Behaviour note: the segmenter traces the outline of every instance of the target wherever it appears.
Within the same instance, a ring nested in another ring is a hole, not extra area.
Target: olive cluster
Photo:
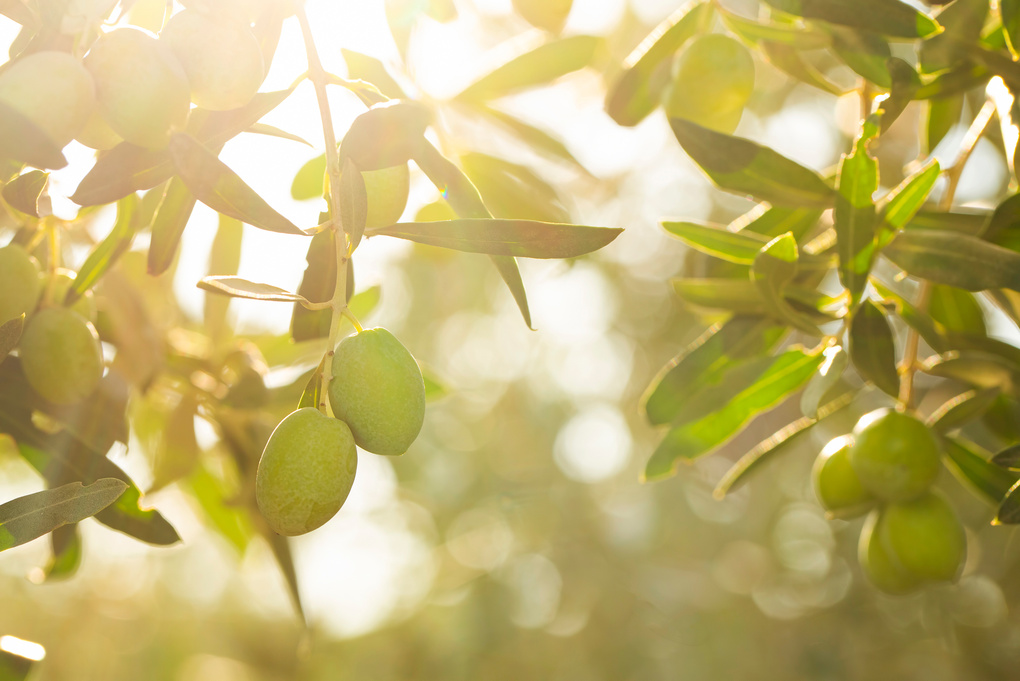
[[[344,503],[353,485],[357,464],[356,446],[373,453],[385,455],[402,455],[417,438],[424,421],[425,401],[424,381],[417,363],[405,347],[387,329],[377,328],[362,331],[339,342],[331,361],[332,376],[327,392],[334,419],[313,408],[301,408],[284,418],[271,435],[260,460],[256,478],[256,497],[260,511],[274,531],[289,536],[302,534],[318,528],[334,516]]]
[[[900,594],[914,590],[928,582],[953,581],[959,575],[966,557],[966,540],[964,528],[953,507],[933,486],[940,469],[940,449],[938,441],[927,426],[912,415],[889,409],[879,409],[864,415],[850,434],[835,438],[825,446],[816,461],[813,472],[814,487],[821,504],[834,516],[853,517],[870,511],[860,537],[858,552],[859,562],[872,583],[885,592]]]
[[[187,9],[173,16],[157,37],[135,27],[121,27],[100,35],[82,60],[64,51],[39,51],[16,58],[0,74],[0,102],[20,113],[61,148],[74,139],[89,147],[105,151],[124,141],[147,148],[165,148],[171,133],[184,127],[192,103],[209,110],[229,110],[246,105],[259,89],[266,73],[261,48],[246,17],[226,11]]]

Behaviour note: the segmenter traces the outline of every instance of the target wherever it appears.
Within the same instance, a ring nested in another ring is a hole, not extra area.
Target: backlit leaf
[[[841,0],[766,0],[767,4],[781,11],[808,19],[815,19],[838,25],[860,28],[891,37],[916,38],[928,37],[939,33],[942,29],[934,20],[898,0],[857,0],[851,4]]]
[[[22,212],[35,217],[41,217],[39,207],[39,201],[46,187],[49,174],[38,170],[32,170],[22,174],[4,186],[2,192],[4,200],[14,208]]]
[[[902,232],[883,250],[883,254],[909,274],[930,281],[972,291],[1000,288],[1007,288],[1020,291],[1020,253],[990,243],[968,235],[921,229],[909,229]]]
[[[78,522],[94,515],[113,503],[127,488],[127,484],[121,480],[110,478],[103,478],[86,486],[76,482],[21,497],[0,505],[0,551],[20,545],[37,538],[65,525]]]
[[[183,232],[187,225],[196,203],[195,197],[180,177],[174,177],[168,182],[162,199],[153,218],[147,263],[148,273],[155,276],[163,273],[169,269],[177,252]]]
[[[739,264],[751,264],[763,246],[769,242],[769,238],[748,230],[733,232],[726,229],[688,222],[666,222],[661,223],[666,231],[676,236],[692,247],[702,252],[727,261]]]
[[[277,287],[263,283],[252,282],[236,276],[208,276],[202,278],[197,285],[201,289],[234,297],[256,300],[283,302],[308,302],[304,297]]]
[[[863,122],[852,152],[842,157],[837,176],[837,195],[834,217],[840,263],[839,273],[841,281],[851,294],[851,300],[856,303],[864,289],[874,256],[874,243],[876,232],[876,214],[873,195],[878,188],[878,163],[869,153],[866,145],[878,134],[878,120],[873,117]]]
[[[117,203],[117,218],[112,230],[102,242],[95,246],[86,258],[68,290],[63,302],[66,306],[72,304],[87,291],[91,289],[99,280],[131,246],[136,232],[140,226],[138,218],[139,214],[140,202],[136,194],[131,194]]]
[[[991,463],[986,452],[976,445],[959,437],[941,437],[943,449],[946,456],[945,461],[950,471],[968,487],[978,492],[988,501],[995,504],[1000,503],[1016,481],[1017,476]]]
[[[892,330],[882,310],[871,301],[865,301],[855,312],[850,325],[849,340],[849,354],[854,366],[862,377],[890,395],[896,397],[899,391],[899,377],[896,365],[895,345]]]
[[[926,425],[937,431],[945,433],[962,427],[983,415],[994,403],[1000,393],[997,388],[974,389],[961,393],[939,406],[926,420]]]

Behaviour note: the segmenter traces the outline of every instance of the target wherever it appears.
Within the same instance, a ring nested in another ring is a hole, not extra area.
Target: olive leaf
[[[56,488],[27,495],[0,505],[0,551],[21,545],[71,523],[76,523],[94,515],[114,503],[129,486],[124,481],[112,478],[101,478],[88,485],[76,481]]]

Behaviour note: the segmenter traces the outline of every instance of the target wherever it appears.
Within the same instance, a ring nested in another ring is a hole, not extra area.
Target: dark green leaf
[[[881,132],[886,132],[899,117],[914,98],[922,83],[917,73],[911,65],[899,58],[894,57],[887,60],[885,65],[891,77],[890,92],[887,98],[881,102],[882,117],[881,122]]]
[[[167,271],[170,267],[177,252],[183,232],[194,209],[196,199],[180,177],[174,177],[167,183],[165,192],[153,219],[147,265],[149,275],[157,276]]]
[[[986,335],[986,329],[983,310],[973,294],[956,288],[940,285],[933,285],[928,305],[928,313],[948,330],[982,335]]]
[[[745,139],[723,134],[682,119],[670,119],[670,124],[677,139],[686,152],[720,188],[739,194],[749,194],[759,199],[778,204],[806,208],[827,208],[833,204],[834,191],[814,172],[768,148]]]
[[[538,258],[572,258],[598,250],[614,240],[623,230],[617,229],[522,220],[488,219],[473,219],[469,218],[438,222],[415,222],[401,223],[367,231],[371,235],[385,235],[430,245],[468,252],[507,256]]]
[[[909,229],[902,232],[883,250],[883,254],[909,274],[930,281],[972,291],[1000,288],[1007,288],[1020,291],[1020,253],[1001,247],[971,236],[924,229]]]
[[[341,162],[348,158],[352,159],[363,172],[400,165],[415,157],[424,143],[424,132],[431,122],[432,112],[424,105],[414,101],[393,100],[375,106],[355,119],[340,145]]]
[[[1001,202],[996,208],[982,236],[986,240],[1009,249],[1020,252],[1020,194],[1014,194]]]
[[[82,206],[101,205],[116,201],[135,191],[150,189],[167,180],[174,174],[174,164],[168,151],[146,149],[125,142],[103,154],[78,186],[71,199]],[[187,130],[210,150],[218,151],[225,142],[246,130],[283,101],[294,90],[287,90],[256,94],[246,106],[231,111],[213,112],[196,109],[190,115]]]
[[[699,251],[720,259],[739,264],[751,265],[763,246],[769,242],[769,238],[748,229],[737,232],[730,231],[729,229],[688,222],[667,222],[661,223],[666,231],[676,236],[692,247]]]
[[[997,466],[1016,472],[1020,472],[1020,445],[1013,445],[997,453],[991,460]]]
[[[897,397],[899,390],[899,377],[896,365],[895,345],[892,330],[882,310],[871,301],[865,301],[855,312],[850,325],[849,340],[849,354],[854,366],[862,377],[893,397]]]
[[[465,174],[429,143],[425,143],[414,158],[415,162],[437,188],[448,203],[461,218],[491,218],[491,214],[484,204],[477,190]],[[490,256],[492,260],[515,300],[527,326],[531,329],[531,319],[525,289],[516,260],[511,256]]]
[[[309,302],[302,296],[268,284],[253,282],[234,276],[208,276],[202,278],[197,285],[201,289],[234,297],[256,300],[283,302],[295,302],[304,303]]]
[[[399,84],[392,77],[382,62],[373,57],[341,47],[341,52],[347,67],[349,77],[366,81],[376,86],[383,95],[390,99],[402,99],[406,96]]]
[[[0,158],[16,160],[37,168],[48,169],[60,169],[68,164],[59,147],[29,119],[6,103],[0,102]]]
[[[781,11],[808,19],[815,19],[838,25],[860,28],[891,37],[914,38],[925,38],[939,33],[942,29],[934,20],[898,0],[857,0],[851,3],[840,0],[766,0],[767,4]]]
[[[873,196],[878,187],[878,163],[869,153],[866,146],[879,132],[877,117],[870,117],[864,121],[852,152],[842,157],[837,176],[837,196],[834,213],[834,220],[840,264],[839,274],[841,281],[850,293],[852,302],[856,303],[864,289],[873,262],[877,219]]]
[[[976,43],[980,37],[989,9],[988,0],[956,0],[947,6],[939,15],[939,22],[945,29],[943,33],[920,43],[918,51],[918,61],[921,73],[930,74],[941,72],[953,67],[966,59],[966,53],[962,46]]]
[[[687,40],[708,28],[713,12],[713,3],[697,0],[685,4],[655,28],[624,61],[622,71],[607,89],[605,108],[610,117],[620,125],[635,126],[658,106],[663,92],[670,79],[669,61]]]
[[[1016,492],[1020,488],[1020,484],[1014,484],[1007,492],[1000,505],[995,518],[992,523],[994,525],[1008,525],[1020,523],[1020,492]]]
[[[805,416],[789,424],[761,442],[741,457],[726,473],[717,485],[713,493],[717,499],[723,499],[725,495],[744,484],[755,471],[759,470],[762,465],[784,451],[796,438],[818,422],[842,409],[853,401],[854,392],[847,392],[819,407],[813,416]]]
[[[169,151],[175,167],[182,181],[196,198],[218,212],[264,230],[281,233],[305,235],[303,231],[272,208],[232,171],[198,141],[185,133],[176,133],[171,137]]]
[[[509,95],[521,90],[548,84],[560,77],[591,65],[603,40],[599,37],[579,35],[548,42],[531,51],[516,57],[474,82],[454,98],[461,101],[485,101]]]
[[[972,389],[958,395],[939,406],[926,420],[926,425],[939,432],[945,433],[962,427],[980,417],[991,407],[1001,392],[996,388]]]
[[[136,194],[131,194],[117,202],[117,218],[113,228],[106,238],[92,249],[70,286],[63,301],[66,306],[72,304],[94,286],[99,280],[131,246],[136,232],[140,226],[138,218],[140,201]]]
[[[849,362],[849,356],[839,344],[828,348],[823,353],[825,359],[807,385],[801,396],[801,410],[805,417],[812,419],[816,418],[827,396],[839,382]]]
[[[74,482],[55,488],[24,496],[0,505],[0,551],[20,545],[49,533],[65,525],[78,522],[94,515],[113,503],[127,488],[127,484],[121,480],[110,478],[103,478],[84,487],[81,482]]]
[[[353,251],[359,245],[365,230],[368,212],[368,196],[364,179],[354,160],[348,156],[343,163],[340,185],[340,212],[343,229],[349,238],[350,250]]]
[[[650,386],[650,391],[644,399],[644,410],[653,425],[667,424],[676,419],[704,388],[722,383],[726,374],[735,362],[765,355],[775,347],[786,333],[786,329],[776,322],[758,317],[736,316],[722,324],[717,324],[707,330],[661,370]]]
[[[2,193],[4,200],[14,208],[22,212],[35,217],[41,217],[39,207],[39,201],[46,187],[49,174],[38,170],[31,170],[20,175],[3,187]],[[43,210],[44,214],[49,212]]]
[[[798,349],[792,349],[772,359],[770,365],[761,372],[754,383],[740,392],[722,408],[697,421],[685,424],[670,430],[655,451],[646,466],[644,476],[646,480],[660,479],[674,474],[677,464],[683,460],[689,461],[708,453],[731,438],[752,418],[761,412],[772,407],[801,387],[809,380],[823,360],[821,353],[810,354]]]
[[[7,356],[17,345],[22,333],[26,316],[23,312],[21,315],[6,322],[0,325],[0,364]]]
[[[976,445],[960,438],[946,436],[941,439],[946,456],[945,461],[950,471],[968,487],[978,492],[990,502],[998,504],[1016,481],[1016,476],[989,462],[988,454]]]
[[[966,349],[952,351],[932,357],[922,363],[921,368],[925,373],[944,378],[949,378],[985,389],[1010,390],[1016,380],[1018,365],[1001,356],[977,350]]]

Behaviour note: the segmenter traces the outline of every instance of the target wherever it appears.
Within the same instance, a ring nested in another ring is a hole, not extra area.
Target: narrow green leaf
[[[852,403],[855,393],[851,391],[843,394],[818,408],[813,416],[805,416],[789,424],[761,442],[741,457],[724,475],[713,492],[714,498],[721,499],[727,494],[743,485],[753,473],[760,469],[762,465],[785,451],[788,446],[814,425]]]
[[[1015,483],[1007,492],[999,507],[995,518],[992,522],[993,525],[1010,525],[1020,523],[1020,492],[1016,491],[1020,488],[1020,484]]]
[[[902,232],[883,250],[883,254],[909,274],[930,281],[972,291],[1000,288],[1008,288],[1020,292],[1020,253],[1001,247],[971,236],[924,229],[910,229]]]
[[[420,148],[425,144],[424,133],[431,122],[432,114],[426,106],[416,101],[393,100],[375,106],[355,119],[340,144],[340,155],[341,163],[348,158],[352,159],[363,172],[401,165],[419,154]]]
[[[883,230],[887,231],[890,237],[897,231],[903,228],[914,218],[929,195],[941,171],[939,164],[936,159],[932,159],[920,169],[906,178],[880,200],[876,207]]]
[[[964,107],[964,96],[960,94],[950,94],[943,96],[930,98],[928,103],[924,131],[925,151],[930,154],[953,128],[960,122]]]
[[[298,291],[299,295],[312,302],[319,303],[331,300],[336,286],[337,258],[334,231],[325,230],[312,237],[306,256],[306,267]],[[310,310],[299,303],[295,303],[292,314],[291,325],[291,335],[295,342],[328,337],[332,314],[330,310]],[[347,292],[353,293],[354,288],[352,263],[348,263],[347,271],[350,275],[347,285]]]
[[[986,335],[986,328],[983,310],[973,294],[956,288],[940,285],[934,285],[931,289],[928,307],[928,313],[948,330],[981,335]]]
[[[297,142],[313,148],[315,147],[306,140],[296,134],[288,132],[278,127],[262,123],[255,123],[245,131],[249,133],[262,135]]]
[[[937,34],[942,30],[941,26],[928,16],[897,0],[857,0],[851,4],[841,0],[766,0],[767,4],[781,11],[808,19],[814,19],[837,25],[860,28],[891,37],[914,38],[924,38]]]
[[[688,39],[708,28],[713,12],[713,3],[697,0],[685,4],[662,22],[637,46],[623,62],[623,69],[606,91],[605,109],[611,118],[621,126],[635,126],[658,106],[664,91],[670,80],[669,61]]]
[[[832,49],[848,67],[862,77],[881,88],[888,90],[892,85],[892,77],[887,64],[892,55],[889,44],[876,34],[847,28],[832,28]]]
[[[938,16],[940,24],[945,28],[944,32],[928,40],[921,42],[918,48],[918,64],[922,73],[927,74],[939,73],[955,66],[966,59],[966,50],[962,47],[978,42],[989,11],[989,2],[985,0],[956,0],[945,7]]]
[[[834,214],[834,224],[837,236],[837,247],[840,263],[839,273],[841,281],[851,295],[851,300],[856,303],[864,289],[874,256],[874,244],[876,233],[876,213],[873,196],[879,186],[877,160],[868,153],[867,145],[879,132],[877,117],[870,117],[864,121],[851,154],[842,156],[837,177],[837,196]]]
[[[798,318],[805,313],[810,314],[812,319],[819,323],[830,321],[836,318],[820,309],[828,306],[833,300],[816,291],[790,285],[783,290],[787,304],[798,304],[796,310],[778,309],[767,305],[758,284],[747,279],[703,278],[677,278],[669,281],[677,295],[690,305],[708,309],[727,310],[735,313],[759,316],[769,316],[813,335],[817,335],[817,329],[801,326],[809,321]],[[791,314],[798,319],[791,319]]]
[[[195,197],[179,177],[174,177],[167,183],[165,192],[153,219],[151,230],[151,238],[148,253],[148,273],[155,277],[169,269],[177,252],[183,232],[190,218],[196,202]]]
[[[307,303],[308,301],[302,296],[268,284],[253,282],[234,276],[208,276],[202,278],[197,285],[201,289],[234,297],[256,300],[282,302],[290,302]]]
[[[973,236],[980,236],[986,231],[991,213],[983,211],[962,212],[964,211],[946,212],[931,210],[919,210],[908,222],[904,228],[911,229],[923,229],[965,234]]]
[[[368,212],[368,196],[364,179],[354,160],[348,156],[343,163],[340,185],[340,212],[343,230],[349,237],[350,249],[353,251],[359,245],[365,230]]]
[[[461,218],[492,218],[491,214],[484,204],[477,190],[464,173],[445,157],[430,143],[424,143],[413,160],[439,190],[445,200]],[[516,260],[511,256],[490,256],[493,262],[515,300],[527,326],[531,329],[531,317],[524,286]]]
[[[890,93],[881,103],[882,116],[881,121],[881,132],[885,133],[899,117],[914,98],[922,83],[920,77],[911,65],[901,59],[893,57],[886,60],[885,66],[891,76]]]
[[[1020,472],[1020,445],[1013,445],[997,453],[991,460],[997,466],[1016,472]]]
[[[24,496],[0,505],[0,551],[20,545],[49,533],[65,525],[78,522],[94,515],[113,503],[127,488],[127,484],[121,480],[110,478],[103,478],[84,487],[81,482],[74,482],[52,489]]]
[[[303,231],[271,207],[235,173],[199,142],[185,133],[176,133],[170,139],[169,152],[179,176],[190,192],[199,200],[218,212],[264,230],[288,234],[306,235]]]
[[[49,173],[38,170],[31,170],[18,176],[3,187],[2,193],[4,200],[14,208],[33,217],[41,217],[39,203],[48,182]],[[49,212],[43,210],[44,214]]]
[[[958,437],[943,436],[941,440],[943,445],[943,450],[946,456],[944,460],[951,472],[968,488],[975,490],[987,500],[995,504],[1000,503],[1017,480],[1017,476],[991,463],[988,454],[975,444]]]
[[[323,399],[323,395],[322,374],[328,354],[324,355],[317,368],[312,372],[299,400],[298,409],[308,407],[318,409]]]
[[[754,43],[760,43],[764,41],[786,45],[797,50],[810,50],[828,47],[830,43],[830,37],[827,33],[810,26],[805,27],[776,23],[760,23],[728,11],[722,7],[717,7],[719,15],[727,27],[746,41]]]
[[[769,238],[748,229],[736,232],[721,228],[689,222],[674,222],[664,221],[662,225],[666,231],[682,240],[689,246],[709,255],[733,263],[751,265],[763,246],[769,242]]]
[[[823,211],[815,208],[792,208],[777,206],[771,206],[767,203],[759,205],[727,226],[727,231],[759,234],[770,239],[788,232],[792,233],[799,244],[803,242],[805,238],[811,234]]]
[[[826,349],[823,353],[825,359],[807,385],[802,393],[800,402],[801,410],[805,417],[812,419],[816,418],[828,394],[836,387],[849,363],[849,355],[837,344]]]
[[[47,582],[54,580],[65,579],[73,576],[80,566],[83,556],[83,544],[80,529],[76,522],[56,529],[50,534],[51,552],[51,557],[44,569],[45,578]]]
[[[955,396],[938,407],[926,420],[926,425],[939,432],[946,433],[962,427],[984,415],[995,402],[1000,393],[998,388],[971,389]]]
[[[458,219],[439,222],[417,222],[399,223],[383,228],[368,230],[369,235],[385,235],[430,245],[468,252],[507,256],[538,258],[572,258],[598,250],[613,241],[623,229],[560,224],[525,220],[487,219]]]
[[[67,166],[67,160],[58,146],[50,139],[48,135],[17,110],[5,103],[0,102],[0,158],[10,158],[40,169],[59,169]]]
[[[64,304],[71,305],[95,285],[99,280],[131,246],[136,232],[141,226],[138,219],[140,202],[136,194],[131,194],[117,202],[117,219],[111,231],[104,240],[94,247],[85,260],[65,295]]]
[[[22,333],[26,317],[23,312],[21,315],[1,324],[0,325],[0,364],[7,356],[17,345]]]
[[[823,360],[821,353],[810,354],[798,349],[794,349],[777,356],[752,385],[742,391],[720,410],[716,411],[697,421],[677,427],[668,432],[646,465],[644,476],[646,480],[662,479],[675,473],[677,464],[682,460],[689,461],[708,453],[731,438],[754,416],[775,405],[801,387],[809,380]]]
[[[899,391],[899,377],[896,365],[896,357],[895,344],[892,330],[882,310],[871,301],[865,301],[856,311],[850,324],[849,339],[849,352],[851,361],[861,377],[870,382],[891,396],[896,397]]]
[[[579,35],[547,42],[535,49],[516,57],[474,82],[453,98],[460,101],[485,101],[509,95],[522,90],[547,84],[565,75],[592,65],[598,49],[604,44],[600,37]]]
[[[996,354],[969,349],[949,351],[927,359],[921,365],[921,370],[930,375],[952,379],[984,389],[1011,390],[1018,376],[1018,365]]]
[[[775,347],[787,332],[783,326],[773,321],[758,317],[736,316],[726,322],[712,326],[697,339],[686,347],[660,371],[650,384],[649,391],[643,399],[645,412],[651,425],[659,425],[669,423],[678,417],[704,387],[720,384],[735,362],[765,355]]]
[[[402,99],[406,97],[404,91],[391,75],[383,63],[376,58],[344,48],[340,49],[347,67],[349,77],[366,81],[376,86],[383,95],[390,99]]]
[[[985,239],[997,245],[1020,252],[1020,194],[1015,194],[1003,200],[996,208],[989,221],[985,230],[981,236]]]
[[[71,199],[81,206],[102,205],[116,201],[135,191],[150,189],[169,179],[174,173],[174,164],[168,151],[146,149],[125,142],[103,154],[78,186]],[[200,143],[217,153],[224,143],[249,128],[267,113],[284,101],[294,89],[256,94],[246,106],[231,111],[213,112],[197,109],[190,114],[187,129]]]
[[[830,208],[834,199],[834,192],[816,173],[768,148],[745,139],[723,134],[682,119],[670,119],[670,124],[677,139],[686,152],[720,188],[739,194],[749,194],[759,199],[782,205],[804,208]]]
[[[779,43],[766,40],[759,43],[762,52],[771,64],[791,77],[808,85],[837,96],[844,94],[844,90],[830,81],[816,68],[805,59],[801,50],[785,43]]]

